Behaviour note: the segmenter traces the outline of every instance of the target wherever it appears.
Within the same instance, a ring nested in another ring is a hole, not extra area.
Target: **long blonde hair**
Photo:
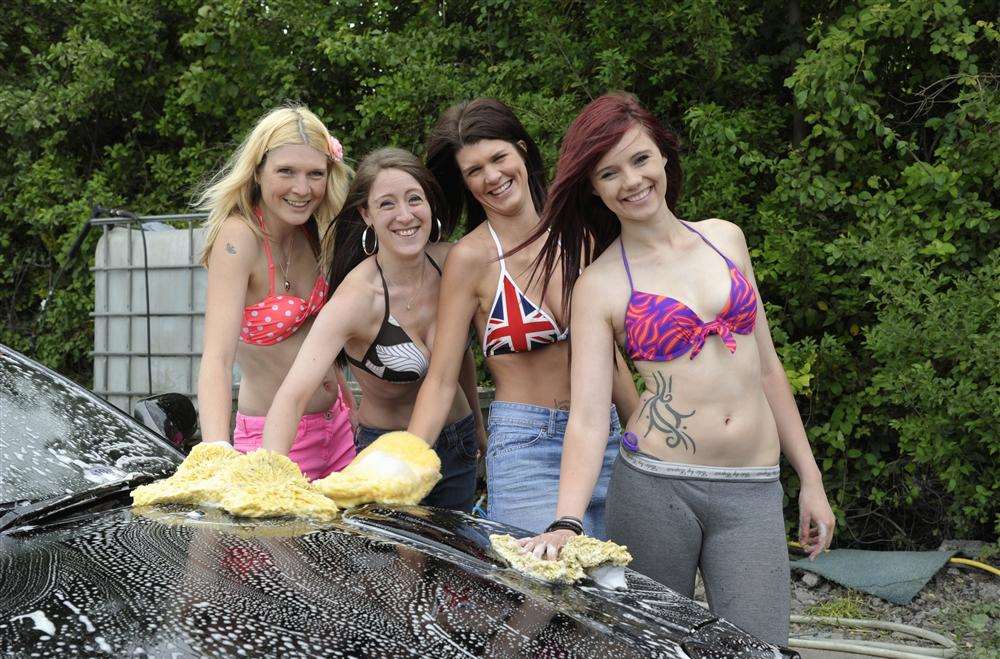
[[[254,207],[259,201],[260,191],[255,181],[255,174],[266,159],[268,151],[286,145],[307,145],[326,155],[328,160],[327,190],[324,198],[313,213],[316,235],[310,237],[317,242],[343,206],[353,172],[343,161],[342,150],[319,118],[304,106],[293,105],[274,109],[261,118],[225,164],[197,195],[195,206],[210,213],[205,223],[208,233],[200,261],[202,265],[207,265],[208,257],[226,219],[233,215],[241,218],[260,240],[266,237],[252,217]]]

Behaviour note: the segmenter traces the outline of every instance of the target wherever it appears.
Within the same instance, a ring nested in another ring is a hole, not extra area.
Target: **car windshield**
[[[166,476],[172,473],[184,457],[155,434],[81,387],[4,346],[0,346],[0,513],[21,503],[45,500],[79,492],[139,475]]]

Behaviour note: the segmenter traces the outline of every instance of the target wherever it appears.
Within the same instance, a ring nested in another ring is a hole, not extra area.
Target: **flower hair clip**
[[[344,155],[343,147],[339,140],[329,134],[327,138],[328,142],[328,146],[330,155],[335,162],[339,162],[343,161]]]

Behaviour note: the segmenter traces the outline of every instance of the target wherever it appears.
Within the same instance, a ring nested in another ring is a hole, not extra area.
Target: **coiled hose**
[[[860,629],[875,629],[896,632],[936,643],[935,647],[914,646],[878,641],[835,639],[789,638],[789,646],[797,648],[850,652],[863,655],[899,659],[922,659],[928,657],[953,657],[957,652],[957,646],[953,641],[945,636],[928,630],[905,624],[869,619],[858,619],[792,614],[789,622],[800,624],[813,624]],[[1000,577],[1000,570],[990,565],[969,559],[952,557],[950,563],[978,568]],[[789,546],[798,549],[803,549],[799,542],[789,541]]]

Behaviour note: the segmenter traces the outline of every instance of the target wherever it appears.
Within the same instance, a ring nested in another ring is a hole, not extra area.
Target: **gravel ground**
[[[976,568],[947,564],[909,605],[896,605],[871,595],[846,588],[810,573],[793,570],[791,610],[793,614],[833,616],[839,617],[873,619],[903,623],[933,631],[953,639],[959,647],[958,657],[981,659],[997,659],[1000,655],[1000,578]],[[866,632],[811,625],[792,625],[791,636],[802,638],[846,638],[876,640],[897,643],[933,645],[930,641],[915,641],[911,637],[883,632]],[[699,578],[695,599],[705,601]],[[1000,563],[995,555],[989,562],[998,568]]]

